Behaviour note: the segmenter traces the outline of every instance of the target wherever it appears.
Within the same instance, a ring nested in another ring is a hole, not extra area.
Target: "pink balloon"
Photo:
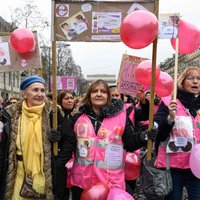
[[[173,89],[173,80],[171,76],[165,72],[162,72],[161,70],[159,78],[155,83],[155,90],[156,94],[157,94],[162,97],[170,95]]]
[[[128,193],[122,189],[120,188],[113,188],[111,189],[110,190],[110,191],[108,195],[107,200],[134,200],[133,196],[132,196]]]
[[[109,193],[109,188],[106,184],[100,183],[96,183],[98,184],[94,185],[90,188],[84,190],[81,196],[81,200],[107,200],[107,197]]]
[[[200,179],[200,144],[195,144],[195,145],[192,150],[190,155],[190,159],[189,162],[192,173],[198,178]]]
[[[15,30],[14,30],[10,36],[10,42],[13,48],[19,53],[25,53],[34,51],[36,43],[35,41],[34,34],[29,29],[25,28],[19,28]]]
[[[125,179],[128,180],[133,180],[137,179],[140,175],[140,165],[141,161],[137,155],[137,154],[132,152],[128,152],[127,154],[126,152],[125,165],[125,169],[124,167],[125,175]]]
[[[181,54],[187,54],[191,53],[197,49],[199,47],[200,43],[200,31],[197,27],[192,24],[180,19],[179,22],[179,30],[178,34],[179,42],[179,47],[178,52]],[[176,40],[177,39],[173,38],[171,40],[172,47],[175,49],[176,49]]]
[[[140,84],[149,85],[150,85],[151,81],[152,67],[152,61],[150,60],[144,60],[146,61],[142,61],[137,67],[135,71],[135,76],[137,80]],[[156,72],[155,79],[157,80],[159,78],[160,72],[160,68],[157,64],[156,68]]]
[[[152,13],[148,11],[142,10],[139,10],[132,12],[125,17],[121,25],[120,29],[120,33],[121,39],[124,43],[126,45],[131,48],[136,49],[144,48],[145,47],[152,43],[153,41],[156,37],[158,33],[158,21],[155,15]]]

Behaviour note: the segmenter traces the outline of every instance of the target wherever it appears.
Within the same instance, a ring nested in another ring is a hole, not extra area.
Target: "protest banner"
[[[135,77],[135,71],[138,64],[144,60],[147,60],[147,58],[138,57],[125,54],[122,57],[122,59],[119,73],[118,78],[118,88],[120,92],[120,93],[132,95],[135,95],[141,87],[141,86],[140,82],[139,84]]]
[[[96,42],[120,42],[120,26],[122,21],[126,15],[136,10],[147,10],[154,13],[154,0],[139,0],[136,2],[133,0],[117,0],[113,1],[111,0],[97,1],[91,0],[93,1],[86,0],[82,1],[76,0],[61,0],[56,3],[56,22],[57,20],[56,29],[56,41],[68,41],[73,42],[73,41]]]
[[[0,36],[0,72],[20,71],[21,70],[30,70],[43,67],[42,66],[41,59],[39,48],[37,33],[38,32],[34,31],[35,42],[35,48],[33,51],[25,53],[18,53],[12,46],[9,39],[11,34],[10,33],[2,34]]]
[[[76,77],[72,76],[57,76],[56,78],[57,86],[57,90],[71,90],[75,91],[76,89]],[[51,76],[51,80],[50,84],[52,90],[52,78]]]

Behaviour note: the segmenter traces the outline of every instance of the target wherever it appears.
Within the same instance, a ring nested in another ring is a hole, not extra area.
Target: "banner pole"
[[[173,96],[173,100],[176,100],[177,94],[177,85],[178,71],[178,49],[179,43],[179,39],[177,36],[176,41],[176,45],[175,49],[176,47],[175,57],[175,61],[174,76],[174,85]]]
[[[52,83],[53,101],[53,129],[56,129],[57,131],[57,85],[56,81],[57,73],[56,56],[56,26],[55,5],[55,0],[52,0],[52,10],[51,12],[52,16],[51,33],[52,51]],[[58,142],[54,142],[53,145],[53,151],[55,156],[58,156]]]
[[[158,38],[157,36],[153,43],[153,47],[152,62],[152,73],[151,80],[150,95],[150,104],[149,119],[149,123],[148,130],[151,130],[153,126],[153,121],[154,109],[154,105],[155,87],[155,78],[156,66],[157,48],[157,42]],[[147,145],[147,160],[151,160],[152,143],[152,140],[148,140]],[[154,5],[154,9],[156,17],[158,18],[159,8],[159,0],[155,0]]]

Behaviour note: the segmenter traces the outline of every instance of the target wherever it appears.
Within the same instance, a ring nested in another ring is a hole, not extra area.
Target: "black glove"
[[[54,129],[51,129],[48,135],[48,138],[50,142],[56,142],[60,141],[61,137],[61,133],[58,131]]]
[[[158,133],[158,129],[156,128],[152,128],[151,130],[147,130],[143,131],[140,135],[141,140],[143,141],[147,141],[148,139],[152,139],[150,140],[155,141],[156,138]]]

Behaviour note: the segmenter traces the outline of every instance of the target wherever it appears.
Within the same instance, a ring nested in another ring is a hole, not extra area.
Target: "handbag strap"
[[[169,153],[166,153],[166,169],[170,169],[170,164]]]
[[[170,164],[169,153],[166,152],[166,169],[170,169]],[[167,144],[170,138],[169,136],[167,139]]]

